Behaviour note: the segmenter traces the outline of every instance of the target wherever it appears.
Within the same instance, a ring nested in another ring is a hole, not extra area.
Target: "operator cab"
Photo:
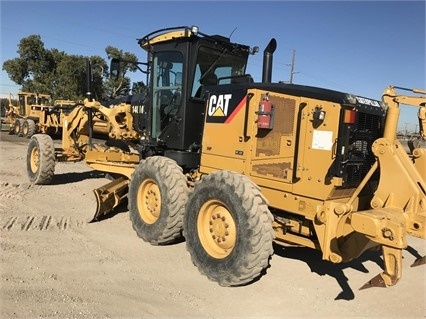
[[[181,166],[187,169],[198,167],[200,160],[200,149],[205,111],[205,102],[208,90],[208,86],[220,83],[229,84],[235,79],[249,81],[250,77],[245,75],[248,56],[258,51],[257,47],[252,49],[245,45],[231,43],[229,39],[221,36],[209,36],[199,32],[197,27],[179,27],[163,29],[153,32],[138,40],[139,45],[148,53],[148,81],[149,93],[138,107],[133,107],[135,128],[144,138],[141,142],[140,152],[142,157],[159,154],[172,158]]]
[[[23,116],[28,115],[27,108],[29,108],[32,106],[37,106],[50,105],[51,101],[50,95],[44,94],[33,93],[23,92],[19,92],[18,95],[20,111],[20,114]]]

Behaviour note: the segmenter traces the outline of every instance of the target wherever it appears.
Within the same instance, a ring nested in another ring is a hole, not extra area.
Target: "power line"
[[[5,86],[16,87],[20,87],[20,85],[6,84],[4,84],[0,83],[0,86]]]

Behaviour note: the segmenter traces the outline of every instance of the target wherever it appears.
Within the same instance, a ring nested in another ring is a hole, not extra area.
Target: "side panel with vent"
[[[299,99],[296,97],[288,97],[277,95],[270,93],[269,98],[273,106],[273,117],[274,129],[259,129],[257,133],[252,161],[251,172],[251,176],[266,177],[280,181],[291,183],[292,179],[294,158],[295,140],[296,107]]]
[[[257,95],[258,100],[252,99],[251,108],[257,103],[259,104],[262,95],[267,94],[269,99],[273,106],[273,123],[272,128],[256,128],[255,137],[252,141],[252,146],[250,164],[250,175],[261,187],[273,189],[282,194],[267,194],[273,207],[299,211],[308,204],[300,198],[309,198],[319,200],[327,200],[336,185],[328,177],[336,158],[336,149],[338,141],[339,122],[341,105],[333,102],[281,93],[264,91]],[[298,198],[296,202],[289,203],[283,200],[283,192]],[[293,210],[292,205],[298,206]]]

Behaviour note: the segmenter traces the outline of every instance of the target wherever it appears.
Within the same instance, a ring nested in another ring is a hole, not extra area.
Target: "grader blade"
[[[129,180],[124,177],[120,177],[105,185],[99,188],[94,190],[97,202],[97,208],[95,214],[90,222],[97,221],[101,217],[112,211],[113,209],[119,205],[122,200],[126,197],[128,190],[128,186]]]
[[[415,262],[410,266],[413,267],[419,266],[425,264],[426,264],[426,255],[424,256],[419,258],[415,260]]]

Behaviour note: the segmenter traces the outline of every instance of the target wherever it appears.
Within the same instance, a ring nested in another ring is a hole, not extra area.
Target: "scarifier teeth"
[[[361,290],[374,287],[387,287],[387,286],[384,279],[383,280],[382,274],[379,274],[373,278],[368,282],[362,286],[359,290]]]
[[[424,256],[419,258],[410,266],[413,267],[419,266],[425,264],[426,264],[426,255]]]

